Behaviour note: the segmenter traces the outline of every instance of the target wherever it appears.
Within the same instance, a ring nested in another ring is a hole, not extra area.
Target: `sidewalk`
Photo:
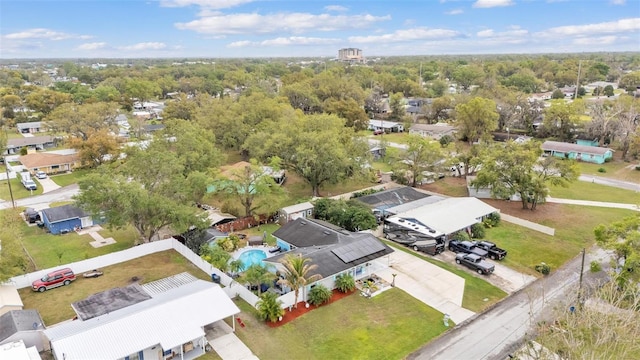
[[[501,213],[500,216],[502,220],[534,230],[549,235],[554,236],[556,229],[542,225],[526,220],[512,216],[507,214]]]
[[[586,206],[602,207],[613,208],[627,209],[636,211],[640,211],[640,207],[638,205],[632,204],[617,203],[605,202],[592,201],[584,200],[562,199],[548,197],[545,201],[552,203],[568,204]]]

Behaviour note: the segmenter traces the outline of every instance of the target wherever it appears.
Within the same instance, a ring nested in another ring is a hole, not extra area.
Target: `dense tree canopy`
[[[456,106],[456,123],[458,127],[458,133],[460,137],[470,143],[476,142],[480,140],[487,140],[491,132],[497,128],[498,124],[499,115],[496,109],[496,103],[492,100],[480,97],[476,97],[464,104],[460,104]]]

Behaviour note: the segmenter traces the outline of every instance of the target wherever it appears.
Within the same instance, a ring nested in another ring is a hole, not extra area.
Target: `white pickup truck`
[[[23,172],[21,173],[20,174],[21,178],[21,182],[26,189],[29,190],[36,190],[37,188],[37,184],[33,180],[29,172]]]

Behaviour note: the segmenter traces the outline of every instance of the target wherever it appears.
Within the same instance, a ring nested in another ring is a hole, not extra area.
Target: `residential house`
[[[50,233],[55,234],[67,233],[73,231],[92,226],[94,223],[90,215],[84,211],[72,205],[64,205],[59,207],[44,209],[42,211],[42,219],[44,226],[48,229]]]
[[[51,136],[36,136],[32,137],[28,137],[9,139],[7,141],[7,147],[4,154],[10,155],[19,153],[22,148],[26,148],[30,150],[44,150],[47,148],[55,147],[55,139]]]
[[[369,152],[372,156],[374,160],[377,160],[385,156],[385,148],[378,146],[372,145],[370,144]]]
[[[11,343],[7,343],[0,347],[0,359],[23,360],[40,360],[42,359],[36,347],[31,347],[27,348],[24,342],[19,340]]]
[[[38,171],[42,171],[50,175],[63,172],[69,172],[81,165],[79,155],[76,153],[66,154],[44,153],[33,153],[22,156],[18,159],[22,164],[26,170],[33,174]]]
[[[435,238],[444,236],[448,236],[462,230],[467,230],[474,224],[479,223],[489,215],[500,211],[494,208],[478,199],[471,197],[458,197],[456,198],[449,198],[399,213],[386,219],[386,222],[416,230],[423,229],[425,233]]]
[[[380,191],[375,193],[355,198],[353,199],[365,204],[372,209],[373,213],[380,219],[390,215],[387,209],[400,205],[414,202],[422,199],[431,197],[431,195],[417,190],[411,187],[406,186],[397,188]]]
[[[397,132],[404,132],[404,127],[402,123],[388,121],[382,120],[373,119],[369,121],[368,130],[379,131],[383,131],[388,133]]]
[[[599,145],[599,143],[597,139],[579,139],[581,138],[576,139],[576,145],[589,146],[598,147]]]
[[[309,259],[309,263],[318,266],[309,275],[319,274],[321,278],[318,282],[330,289],[335,288],[335,278],[342,274],[349,274],[357,280],[371,275],[376,267],[381,268],[382,264],[374,261],[390,254],[394,251],[372,234],[364,232],[354,233],[320,220],[299,218],[284,225],[272,234],[276,239],[277,244],[284,253],[264,259],[263,262],[271,263],[280,271],[284,270],[282,263],[287,255],[301,256]],[[309,284],[303,291],[303,301],[305,295],[315,284]]]
[[[494,198],[491,192],[491,187],[487,186],[485,187],[480,187],[476,188],[472,183],[478,177],[474,176],[466,176],[466,179],[468,195],[471,197],[482,199],[492,199]],[[514,194],[507,200],[514,201],[520,201],[521,199],[520,194]]]
[[[445,136],[449,136],[455,139],[456,137],[456,127],[450,125],[445,123],[439,123],[435,124],[416,124],[412,125],[409,131],[410,134],[415,134],[419,135],[423,137],[428,137],[433,139],[438,140]]]
[[[552,141],[546,141],[540,146],[546,156],[553,156],[561,158],[570,159],[593,163],[602,164],[613,157],[613,150],[608,148],[592,146],[588,146],[562,142]]]
[[[48,348],[42,333],[44,329],[43,321],[40,316],[37,310],[31,309],[26,310],[13,310],[5,313],[0,316],[0,346],[18,341],[23,341],[26,347],[36,347],[38,351],[42,351]]]
[[[30,134],[42,132],[46,132],[48,130],[43,122],[27,122],[25,123],[16,123],[16,128],[18,133],[25,134]]]
[[[45,330],[45,334],[50,342],[53,355],[57,360],[112,359],[173,359],[190,360],[204,354],[207,343],[205,336],[205,328],[226,318],[231,318],[233,324],[239,309],[218,284],[201,280],[185,281],[182,276],[164,279],[141,286],[147,294],[139,293],[145,300],[138,299],[113,310],[105,308],[101,302],[88,302],[85,309],[90,313],[97,311],[94,316],[84,320],[66,322]],[[97,298],[126,301],[112,296],[117,296],[117,292]]]
[[[306,202],[298,204],[289,206],[280,209],[278,216],[278,222],[283,225],[293,220],[300,218],[312,218],[314,214],[314,205],[310,202]]]
[[[15,310],[23,310],[23,303],[16,287],[12,285],[6,284],[4,285],[0,285],[0,316],[7,312]]]

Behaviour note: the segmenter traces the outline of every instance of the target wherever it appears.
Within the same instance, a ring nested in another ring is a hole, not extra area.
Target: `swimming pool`
[[[243,266],[242,271],[246,270],[250,266],[254,264],[262,264],[262,260],[268,256],[265,251],[261,250],[253,249],[255,250],[249,250],[244,252],[240,255],[238,259],[243,262]]]

